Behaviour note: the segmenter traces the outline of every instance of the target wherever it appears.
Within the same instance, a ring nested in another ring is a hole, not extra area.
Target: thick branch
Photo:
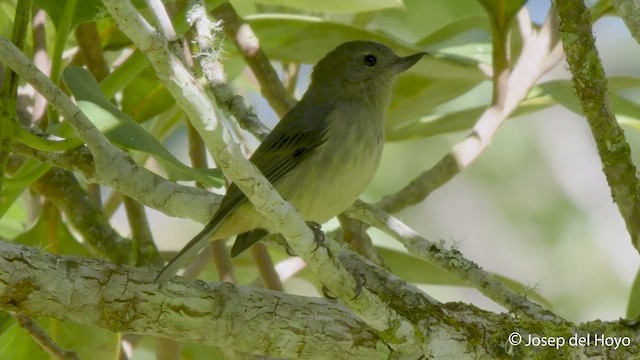
[[[583,111],[595,140],[606,178],[612,192],[612,196],[624,220],[634,246],[640,252],[640,184],[636,175],[636,168],[632,162],[629,145],[624,135],[624,131],[617,123],[608,94],[606,76],[598,55],[591,27],[591,16],[582,0],[558,0],[556,4],[560,21],[560,29],[562,36],[562,41],[568,64],[573,77],[574,89],[581,103]]]
[[[326,300],[300,297],[257,288],[244,288],[225,283],[207,285],[202,282],[172,282],[167,288],[160,290],[152,282],[156,274],[142,269],[115,265],[96,260],[57,256],[34,249],[0,241],[0,308],[36,317],[45,316],[109,329],[113,331],[142,334],[168,338],[183,342],[194,342],[281,358],[312,358],[314,354],[327,354],[335,351],[358,360],[376,356],[376,343],[379,339],[359,320],[341,306]]]
[[[35,317],[49,317],[108,329],[114,331],[170,338],[177,341],[198,343],[278,358],[315,359],[319,357],[338,359],[405,358],[382,345],[378,336],[339,303],[330,300],[295,296],[253,287],[241,287],[226,283],[204,283],[200,281],[174,281],[162,290],[151,283],[156,273],[142,269],[114,265],[103,261],[66,256],[57,256],[32,248],[0,241],[0,309]],[[622,358],[635,358],[640,337],[634,322],[625,321],[584,323],[578,326],[568,323],[554,323],[517,317],[510,314],[494,314],[460,303],[429,305],[416,298],[415,307],[406,309],[428,336],[421,339],[424,358],[457,358],[463,353],[469,358],[547,358],[560,352],[568,358],[607,358],[613,354]],[[526,342],[528,336],[556,336],[566,340],[575,335],[592,337],[589,346],[564,346],[558,349],[539,346],[509,345],[507,340],[511,332],[518,332]],[[598,346],[593,339],[596,334],[628,340],[631,346]],[[394,302],[403,296],[395,294]],[[392,286],[388,290],[397,291],[398,287]]]

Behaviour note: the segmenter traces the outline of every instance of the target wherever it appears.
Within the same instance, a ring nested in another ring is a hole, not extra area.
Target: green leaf
[[[21,181],[16,181],[11,188],[3,188],[0,194],[0,218],[4,216],[7,211],[11,208],[18,198],[31,183],[39,178],[40,172],[43,168],[43,165],[40,161],[33,158],[28,158],[18,169],[13,175],[13,179],[21,179]],[[5,181],[7,180],[3,179],[1,180]]]
[[[263,4],[284,6],[312,12],[326,12],[349,13],[378,10],[388,8],[400,8],[404,5],[402,0],[325,0],[321,1],[315,0],[298,0],[294,1],[288,0],[261,0],[257,1],[251,0],[236,0],[232,3],[253,3],[257,2]]]
[[[526,2],[526,0],[478,0],[486,10],[489,15],[502,33],[506,31],[509,25],[520,9]]]
[[[405,40],[409,42],[416,42],[445,27],[450,24],[465,18],[476,16],[481,16],[486,18],[486,14],[484,10],[477,1],[473,0],[405,0],[405,9],[389,9],[379,12],[376,16],[367,26],[370,29],[386,33]]]
[[[0,223],[0,237],[8,239],[12,238],[19,234],[24,230],[24,226],[27,216],[27,212],[25,205],[23,201],[14,201],[2,217]]]
[[[122,112],[106,99],[101,92],[93,76],[83,68],[75,67],[67,67],[63,74],[64,80],[70,90],[76,98],[79,107],[110,141],[117,145],[127,149],[141,151],[152,155],[164,169],[170,179],[175,180],[197,180],[208,186],[221,186],[223,183],[220,171],[216,169],[193,169],[183,164],[167,150],[148,132],[126,114]]]
[[[314,64],[328,52],[343,42],[361,39],[368,39],[386,44],[401,54],[409,54],[425,50],[401,42],[386,35],[370,32],[351,26],[311,17],[295,16],[280,16],[271,15],[250,17],[250,22],[268,56],[274,60]],[[407,72],[399,77],[394,91],[394,95],[386,117],[389,126],[394,127],[397,123],[426,114],[433,108],[460,96],[484,80],[485,76],[479,69],[475,60],[439,54],[435,56],[428,56],[424,58]]]
[[[368,31],[355,27],[314,17],[289,15],[262,15],[247,17],[267,55],[273,60],[314,64],[330,51],[343,42],[366,39],[386,44],[400,54],[406,55],[426,50],[402,42],[388,35]],[[468,81],[480,81],[485,79],[485,75],[480,71],[475,60],[438,54],[425,57],[408,71],[418,73],[427,77],[453,79],[458,79]]]
[[[81,0],[76,3],[71,23],[72,24],[71,28],[75,27],[78,24],[91,21],[102,17],[106,12],[100,0]],[[60,22],[68,20],[62,16],[68,0],[34,0],[34,5],[35,5],[43,9],[57,28]]]
[[[432,46],[436,44],[441,43],[472,30],[477,29],[485,31],[488,35],[490,32],[490,28],[487,17],[486,15],[473,15],[458,19],[457,19],[445,25],[426,36],[416,43],[416,46],[423,47]],[[487,38],[485,42],[486,43],[490,44],[490,39]]]
[[[21,327],[15,322],[0,334],[0,352],[3,358],[10,359],[48,360],[50,359],[50,356],[42,349],[25,329]]]
[[[79,24],[98,20],[110,16],[106,9],[103,5],[101,0],[78,0],[75,6],[71,22],[72,28]],[[34,0],[34,4],[45,11],[56,27],[63,19],[62,15],[68,0]],[[146,7],[145,0],[133,0],[132,2],[136,8],[140,9]],[[171,2],[166,0],[165,0],[162,2]]]
[[[37,321],[38,325],[51,335],[54,341],[63,349],[77,353],[80,359],[112,360],[117,358],[119,346],[119,335],[104,329],[71,323],[65,323],[52,319],[41,319]],[[14,322],[9,328],[0,335],[0,353],[3,359],[12,359],[47,360],[51,358],[36,342],[26,330]]]
[[[385,122],[387,129],[394,129],[401,128],[407,121],[421,118],[432,111],[436,107],[460,96],[466,93],[477,85],[479,81],[466,81],[462,79],[430,79],[418,74],[408,73],[399,77],[395,86],[392,101],[386,113]]]
[[[640,269],[637,274],[631,287],[631,292],[629,296],[626,317],[628,319],[634,319],[640,316]]]
[[[640,128],[640,105],[621,96],[617,92],[633,88],[640,88],[640,79],[629,77],[613,77],[608,79],[611,103],[619,122],[627,124],[636,128]],[[528,100],[548,97],[572,111],[580,115],[583,115],[581,104],[573,92],[571,80],[554,80],[539,85],[534,88],[529,96]]]
[[[410,122],[407,122],[395,128],[387,128],[386,137],[386,141],[411,140],[458,131],[465,130],[472,127],[486,108],[487,107],[476,107],[469,109],[417,118]]]
[[[122,96],[122,109],[126,114],[130,114],[132,118],[141,123],[167,110],[173,106],[175,106],[175,102],[170,94],[157,78],[153,69],[148,67],[123,89]]]
[[[59,213],[53,211],[49,211],[50,204],[45,207],[37,221],[25,232],[15,237],[12,241],[16,243],[39,248],[46,248],[48,252],[67,255],[74,255],[88,257],[93,256],[85,247],[81,245],[68,228],[67,223],[60,218]],[[55,243],[48,243],[49,233],[51,226],[55,221]]]

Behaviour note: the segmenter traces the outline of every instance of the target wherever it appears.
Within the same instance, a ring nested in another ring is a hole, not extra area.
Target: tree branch
[[[34,321],[30,318],[22,314],[16,313],[9,313],[15,319],[18,324],[29,332],[32,337],[52,358],[62,360],[79,360],[78,355],[74,352],[65,350],[61,347]]]
[[[221,48],[216,48],[215,41],[222,41],[215,36],[221,33],[221,27],[219,23],[213,23],[209,20],[205,6],[203,1],[194,0],[189,3],[190,8],[187,14],[187,21],[192,25],[195,35],[194,37],[199,49],[199,60],[203,73],[216,100],[216,104],[226,113],[236,118],[240,127],[248,131],[262,141],[270,131],[257,117],[253,111],[245,105],[243,98],[233,92],[227,84],[224,70],[220,60]],[[255,76],[262,77],[259,72]]]
[[[523,296],[516,294],[483,270],[475,263],[465,258],[459,251],[447,249],[440,243],[429,241],[418,234],[398,220],[394,218],[375,207],[358,200],[348,211],[348,215],[373,226],[379,229],[403,244],[409,252],[468,282],[486,296],[515,314],[522,314],[537,320],[560,323],[565,321],[551,312],[532,302]]]
[[[270,105],[281,118],[294,106],[295,102],[287,93],[275,70],[260,47],[259,42],[252,30],[237,13],[230,3],[227,1],[222,4],[213,10],[213,14],[217,19],[222,20],[222,26],[224,30],[234,43],[246,62],[248,64],[259,83],[263,97],[268,101]]]
[[[616,120],[608,94],[606,76],[599,58],[591,28],[591,16],[582,0],[557,0],[556,5],[560,22],[560,28],[564,50],[567,56],[567,62],[573,78],[574,90],[581,103],[583,111],[594,138],[603,167],[603,171],[612,192],[612,196],[624,220],[634,247],[640,252],[640,184],[636,175],[636,168],[631,158],[630,148],[622,129]]]
[[[160,290],[152,283],[155,273],[144,269],[120,266],[97,260],[54,255],[32,248],[0,241],[0,309],[34,317],[49,317],[108,329],[112,331],[170,338],[176,341],[197,343],[279,358],[316,359],[320,356],[342,359],[407,358],[383,345],[377,335],[339,303],[330,300],[296,296],[253,287],[243,287],[225,283],[179,280]],[[447,358],[464,353],[470,358],[544,358],[553,348],[509,344],[507,340],[512,333],[517,333],[525,340],[530,336],[558,337],[566,340],[573,336],[591,336],[591,343],[584,347],[564,345],[561,349],[563,355],[572,358],[609,358],[612,353],[621,358],[634,358],[640,338],[636,323],[623,320],[612,322],[597,321],[578,325],[521,318],[510,314],[494,314],[459,302],[435,306],[419,301],[406,303],[406,310],[427,336],[419,339],[424,357]],[[594,335],[617,337],[630,345],[617,347],[594,344]],[[393,292],[386,295],[399,301],[404,295]],[[388,290],[396,291],[398,287],[389,285]]]

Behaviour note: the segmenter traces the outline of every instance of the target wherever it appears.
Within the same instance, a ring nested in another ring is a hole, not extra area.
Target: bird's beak
[[[394,74],[398,74],[410,68],[416,63],[425,55],[430,55],[426,52],[422,52],[412,55],[398,58],[394,63],[390,65],[390,69]]]

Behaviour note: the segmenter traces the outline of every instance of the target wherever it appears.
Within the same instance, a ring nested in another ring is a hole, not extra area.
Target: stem
[[[612,196],[624,220],[634,247],[640,252],[640,183],[636,175],[636,168],[631,158],[630,148],[622,129],[616,120],[608,93],[606,75],[599,58],[591,28],[591,16],[582,0],[557,0],[556,5],[560,22],[560,29],[562,36],[562,42],[573,79],[574,89],[581,103],[583,111],[594,138],[606,178],[612,192]]]

